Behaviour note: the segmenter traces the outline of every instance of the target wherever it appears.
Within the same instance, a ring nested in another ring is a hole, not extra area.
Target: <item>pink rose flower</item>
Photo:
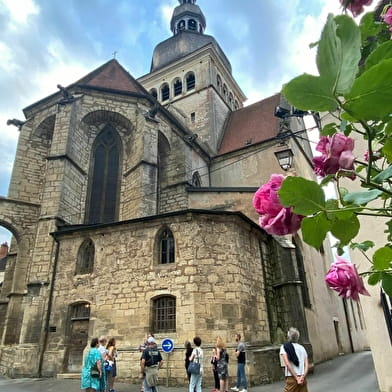
[[[390,29],[388,30],[392,31],[392,8],[391,6],[383,16],[382,14],[382,17],[385,23],[389,25],[390,25]]]
[[[350,298],[356,301],[360,300],[359,299],[359,294],[365,295],[369,296],[370,295],[364,286],[363,279],[359,276],[355,265],[350,262],[339,256],[336,256],[336,261],[332,263],[330,269],[326,275],[325,280],[330,288],[338,292],[340,297],[341,296],[345,298]]]
[[[363,6],[367,6],[371,4],[373,0],[340,0],[340,3],[343,5],[344,9],[347,9],[351,11],[354,17],[355,17],[364,11],[364,10]]]
[[[352,152],[354,145],[354,140],[340,133],[336,133],[331,137],[322,136],[319,141],[315,149],[323,154],[313,158],[314,170],[317,175],[323,177],[329,174],[334,174],[341,169],[350,170],[354,170],[354,156]],[[350,178],[355,178],[355,175]]]
[[[296,232],[300,227],[303,216],[292,213],[292,207],[283,207],[280,201],[277,193],[280,188],[282,183],[285,178],[283,175],[272,174],[269,181],[257,190],[253,198],[253,205],[256,211],[261,215],[259,219],[259,224],[267,233],[277,235],[284,235]]]

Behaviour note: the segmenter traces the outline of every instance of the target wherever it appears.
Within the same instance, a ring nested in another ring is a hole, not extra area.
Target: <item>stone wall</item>
[[[259,253],[259,234],[236,215],[215,214],[211,215],[189,213],[163,218],[151,218],[142,223],[126,223],[114,226],[59,234],[60,250],[53,296],[54,300],[50,325],[55,332],[50,332],[44,361],[51,362],[47,355],[57,355],[56,364],[48,374],[63,372],[62,364],[68,362],[63,357],[68,345],[67,336],[72,321],[67,317],[69,306],[80,301],[91,303],[89,338],[102,334],[116,337],[119,347],[138,347],[147,332],[151,330],[151,308],[153,300],[162,295],[170,295],[176,297],[176,332],[156,333],[157,339],[172,338],[180,348],[184,342],[199,334],[206,346],[211,346],[219,334],[228,342],[232,342],[236,331],[240,331],[251,344],[270,341],[270,335],[264,290],[264,280],[259,257],[255,259],[254,255]],[[164,226],[169,227],[175,238],[176,259],[174,264],[160,265],[156,259],[159,252],[155,252],[157,232]],[[76,258],[79,247],[85,238],[92,238],[96,248],[94,273],[85,275],[74,275]],[[183,378],[183,353],[176,358],[171,371],[176,383]],[[131,362],[138,364],[139,355],[125,352]],[[120,366],[124,378],[136,377]]]

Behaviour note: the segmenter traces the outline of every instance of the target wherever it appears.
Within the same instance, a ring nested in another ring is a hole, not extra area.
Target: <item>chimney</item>
[[[8,254],[8,244],[7,242],[3,242],[5,243],[1,244],[0,251],[0,259],[1,259],[7,256]]]

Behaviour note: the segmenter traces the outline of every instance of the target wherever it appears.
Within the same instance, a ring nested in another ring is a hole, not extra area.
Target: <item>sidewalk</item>
[[[314,373],[308,377],[308,386],[309,392],[325,391],[332,392],[379,392],[373,364],[372,356],[370,351],[341,356],[341,357],[316,365]],[[80,391],[80,380],[58,379],[8,379],[0,377],[0,391],[9,392],[69,392]],[[283,392],[284,381],[280,381],[272,384],[250,387],[248,392]],[[115,388],[116,392],[140,392],[140,384],[115,383]],[[166,387],[161,384],[158,388],[160,392],[187,392],[187,387]],[[204,385],[203,392],[211,392],[212,386]]]

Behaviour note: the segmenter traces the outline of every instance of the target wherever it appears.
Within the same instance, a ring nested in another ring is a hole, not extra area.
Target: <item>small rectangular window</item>
[[[194,123],[195,121],[195,112],[192,112],[191,115],[191,122]]]
[[[153,331],[157,333],[158,332],[175,332],[176,328],[176,298],[167,296],[159,298],[154,301],[154,314]]]

